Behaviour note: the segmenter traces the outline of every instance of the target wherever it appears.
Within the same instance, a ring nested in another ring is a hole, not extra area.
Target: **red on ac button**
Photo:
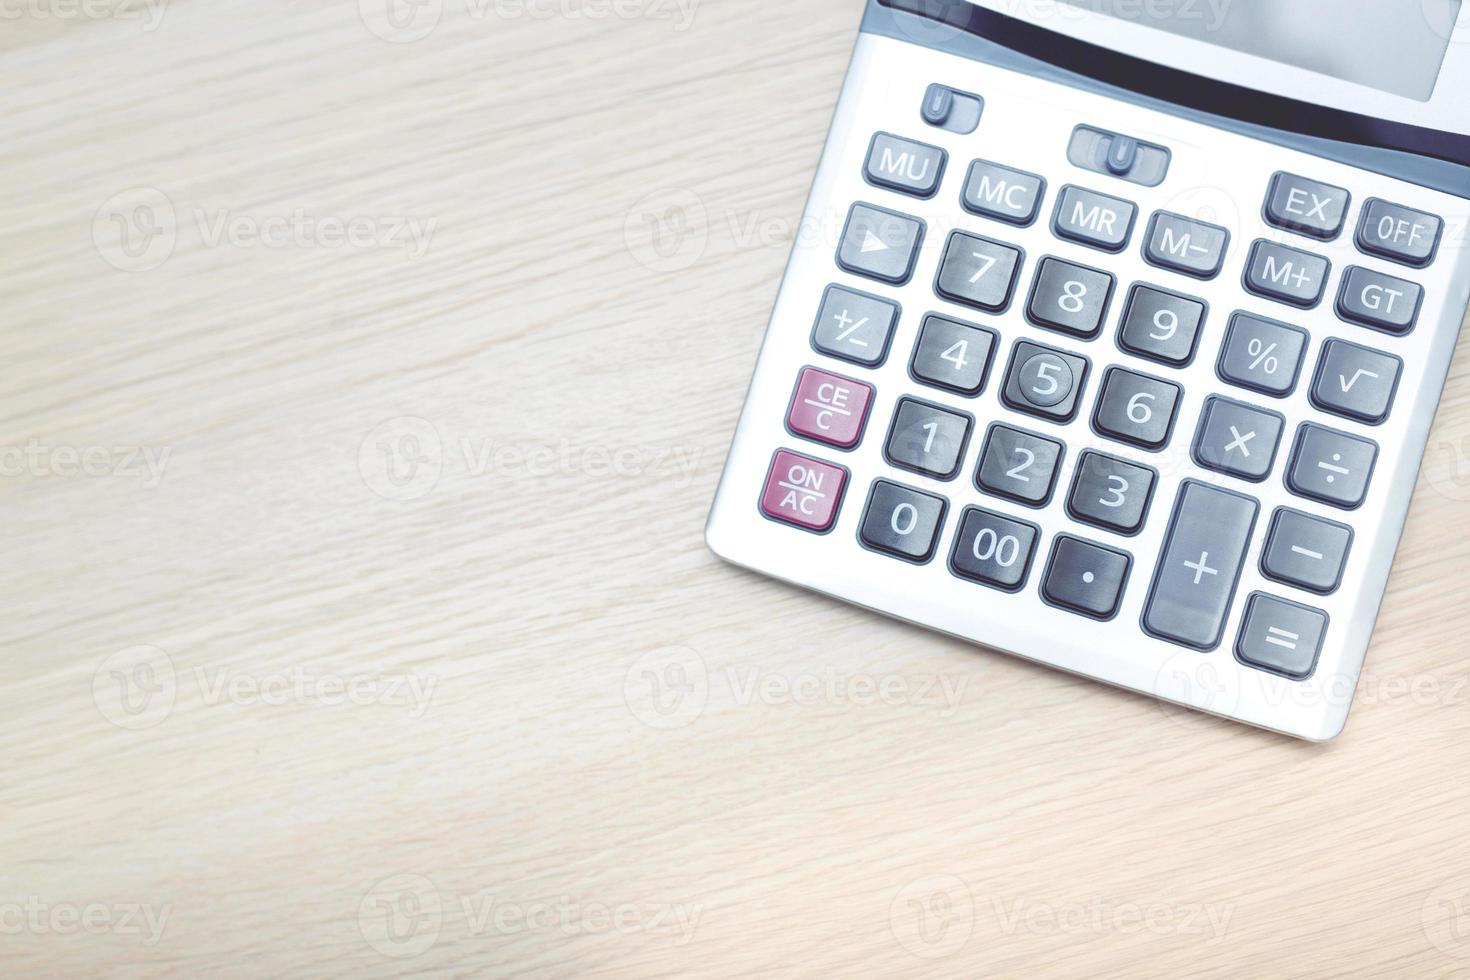
[[[834,522],[848,475],[846,469],[784,450],[775,453],[760,502],[761,510],[768,517],[809,530],[821,532],[829,529]]]

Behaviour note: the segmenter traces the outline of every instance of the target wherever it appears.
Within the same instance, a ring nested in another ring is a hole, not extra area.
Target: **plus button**
[[[1183,562],[1184,566],[1194,571],[1194,577],[1193,584],[1197,586],[1201,583],[1203,575],[1217,575],[1219,570],[1209,567],[1207,563],[1208,557],[1208,551],[1203,551],[1197,562]]]

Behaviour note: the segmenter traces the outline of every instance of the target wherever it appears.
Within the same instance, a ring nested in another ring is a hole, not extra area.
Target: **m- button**
[[[1165,212],[1156,212],[1151,220],[1144,248],[1145,259],[1152,264],[1201,279],[1213,278],[1220,272],[1229,238],[1229,232],[1225,228]]]

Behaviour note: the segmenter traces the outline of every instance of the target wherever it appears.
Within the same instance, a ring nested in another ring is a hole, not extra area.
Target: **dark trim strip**
[[[1070,37],[960,0],[876,0],[880,5],[940,21],[1056,67],[1149,97],[1162,98],[1179,106],[1298,134],[1421,155],[1470,167],[1470,136],[1454,134],[1317,105],[1229,83],[1164,66]]]

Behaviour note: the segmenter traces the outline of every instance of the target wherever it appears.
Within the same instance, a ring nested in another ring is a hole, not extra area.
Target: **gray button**
[[[1177,403],[1181,393],[1179,385],[1115,367],[1107,370],[1093,420],[1096,429],[1107,436],[1148,449],[1160,449],[1166,444],[1172,431]]]
[[[1109,619],[1116,614],[1131,565],[1131,558],[1127,553],[1061,534],[1057,537],[1046,571],[1042,588],[1044,598],[1052,603],[1097,619]]]
[[[1047,256],[1040,263],[1027,308],[1028,317],[1039,325],[1084,338],[1094,337],[1100,331],[1110,300],[1115,281],[1112,274]]]
[[[1137,207],[1128,201],[1069,185],[1061,190],[1052,227],[1058,236],[1111,252],[1121,251],[1127,244],[1137,213]]]
[[[1314,306],[1320,301],[1330,269],[1330,264],[1326,258],[1286,246],[1258,239],[1252,247],[1245,275],[1245,287],[1251,291],[1263,296],[1306,308]]]
[[[1349,527],[1285,508],[1279,508],[1275,514],[1262,557],[1263,573],[1274,580],[1323,594],[1331,593],[1338,587],[1353,534]]]
[[[1150,263],[1202,279],[1214,278],[1222,268],[1230,233],[1225,228],[1165,212],[1156,212],[1152,218],[1144,248],[1144,256]]]
[[[1202,467],[1258,482],[1264,480],[1272,468],[1284,423],[1282,415],[1218,397],[1210,397],[1206,402],[1193,450],[1194,459]]]
[[[1213,649],[1219,643],[1256,517],[1257,503],[1251,498],[1188,479],[1182,484],[1144,615],[1144,626],[1151,634],[1202,650]]]
[[[993,240],[955,231],[949,238],[936,282],[936,291],[944,298],[990,312],[1002,312],[1009,304],[1022,260],[1022,252],[1018,249]]]
[[[1325,240],[1333,239],[1341,230],[1350,198],[1348,190],[1283,172],[1273,177],[1265,209],[1267,220],[1278,227]]]
[[[1166,148],[1119,134],[1086,126],[1077,126],[1068,145],[1068,161],[1079,167],[1117,177],[1145,186],[1156,186],[1164,180],[1170,163],[1170,153]]]
[[[988,432],[976,478],[977,487],[982,491],[1012,499],[1033,506],[1041,506],[1051,499],[1064,449],[1062,443],[999,424],[993,424]]]
[[[1134,534],[1141,528],[1149,506],[1156,477],[1152,469],[1096,452],[1088,451],[1082,454],[1068,500],[1068,511],[1075,519],[1123,534]]]
[[[827,288],[814,328],[812,342],[815,349],[831,356],[868,366],[876,366],[885,359],[900,309],[898,305],[880,298],[834,285]]]
[[[1369,199],[1365,204],[1357,233],[1357,245],[1363,251],[1416,267],[1424,267],[1433,262],[1443,228],[1443,222],[1439,217],[1378,199]]]
[[[850,211],[837,256],[838,264],[848,272],[881,280],[893,284],[903,284],[910,278],[924,234],[924,223],[916,218],[864,204],[855,204]]]
[[[1233,314],[1217,366],[1218,375],[1225,381],[1265,394],[1282,397],[1294,390],[1298,379],[1308,338],[1305,331],[1289,325],[1240,312]]]
[[[1398,334],[1407,333],[1415,325],[1423,294],[1422,288],[1415,283],[1360,267],[1349,267],[1344,274],[1337,302],[1338,315],[1346,320]]]
[[[963,512],[950,560],[951,569],[959,576],[1007,591],[1017,591],[1024,585],[1040,530],[1037,526],[972,506]]]
[[[1119,336],[1119,345],[1129,352],[1174,366],[1184,365],[1192,359],[1201,327],[1207,314],[1205,304],[1201,301],[1140,284],[1133,288],[1125,311]]]
[[[873,484],[860,529],[860,538],[868,547],[911,561],[922,563],[932,558],[947,507],[947,501],[940,497],[884,480],[877,480]]]
[[[1024,226],[1029,224],[1035,219],[1045,187],[1045,180],[1039,176],[977,159],[971,164],[962,197],[963,206],[970,212]]]
[[[1086,359],[1025,341],[1016,343],[1009,365],[1002,400],[1011,408],[1051,420],[1066,421],[1075,415],[1087,370]]]
[[[963,135],[974,132],[978,125],[983,111],[984,101],[980,96],[950,88],[944,85],[935,83],[928,86],[920,115],[926,123]]]
[[[932,197],[939,188],[947,159],[947,153],[940,148],[880,132],[873,137],[865,165],[865,175],[870,182],[876,185],[922,198]]]
[[[1309,677],[1314,670],[1327,624],[1327,617],[1322,611],[1260,593],[1252,593],[1249,599],[1242,628],[1236,644],[1236,653],[1240,660],[1248,665],[1299,680]]]
[[[994,331],[932,314],[925,317],[911,363],[911,373],[918,381],[970,396],[977,395],[983,388],[998,338]]]
[[[1317,407],[1370,424],[1378,424],[1388,416],[1403,362],[1397,357],[1337,339],[1330,339],[1325,343],[1310,397]]]
[[[971,424],[969,416],[945,410],[941,407],[909,398],[901,398],[885,445],[885,456],[892,465],[943,480],[951,479],[958,472],[967,442]]]
[[[1288,487],[1297,494],[1348,509],[1358,507],[1363,501],[1376,459],[1377,447],[1373,442],[1348,435],[1307,422],[1299,428],[1287,476]]]

